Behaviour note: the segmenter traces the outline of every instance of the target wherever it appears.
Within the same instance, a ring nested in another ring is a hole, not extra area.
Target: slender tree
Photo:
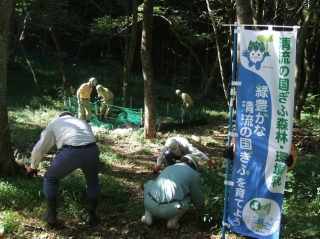
[[[128,83],[132,65],[133,63],[134,55],[136,46],[137,32],[137,26],[138,6],[138,2],[137,0],[133,0],[133,2],[132,27],[130,41],[128,48],[126,52],[125,62],[123,72],[123,91],[124,105],[122,106],[126,106],[126,102],[128,91]]]
[[[55,55],[59,64],[63,79],[63,83],[64,93],[68,96],[72,95],[71,94],[71,85],[67,75],[67,71],[66,71],[63,59],[62,52],[58,38],[55,29],[55,20],[50,6],[47,0],[41,0],[41,3],[45,10],[47,15],[47,17],[49,24],[49,32],[54,42],[57,51]]]
[[[228,102],[229,96],[229,92],[227,91],[228,79],[226,76],[226,72],[225,67],[223,63],[222,52],[222,47],[221,40],[219,36],[219,32],[217,24],[215,21],[214,17],[213,12],[210,5],[209,0],[206,0],[207,7],[209,15],[209,16],[212,26],[214,32],[216,48],[217,50],[217,55],[219,66],[220,74],[222,81],[222,83],[224,94]]]
[[[13,176],[16,174],[15,165],[15,160],[13,155],[13,151],[11,143],[11,137],[9,127],[7,105],[7,64],[9,43],[12,35],[12,26],[16,1],[14,0],[1,0],[0,3],[0,116],[1,114],[0,121],[0,175]]]
[[[23,21],[23,24],[19,24],[21,25],[21,30],[19,26],[19,31],[18,35],[19,35],[17,40],[22,51],[22,53],[31,72],[32,73],[35,84],[40,97],[41,96],[42,98],[42,94],[41,89],[38,82],[35,71],[32,65],[32,63],[28,57],[27,53],[24,46],[22,42],[24,38],[24,35],[26,23],[29,16],[29,12],[27,12],[25,17]]]
[[[253,24],[253,13],[252,13],[250,1],[246,0],[236,0],[236,6],[237,22],[240,24]]]
[[[156,95],[154,83],[154,76],[152,56],[152,41],[153,19],[153,0],[144,0],[143,15],[142,33],[141,46],[141,56],[142,68],[144,83],[144,119],[144,137],[148,139],[156,137],[156,130],[157,132],[156,123]]]
[[[311,65],[311,60],[313,56],[310,56],[312,50],[309,49],[314,48],[315,44],[314,44],[318,31],[316,31],[314,36],[314,40],[308,40],[308,30],[316,10],[318,10],[317,5],[319,5],[319,0],[312,0],[309,5],[309,7],[303,24],[302,25],[301,30],[298,41],[296,65],[295,88],[295,93],[296,103],[294,113],[294,119],[300,119],[300,116],[304,103],[306,100],[311,82],[311,78],[313,70]],[[306,79],[304,82],[304,86],[300,92],[300,87],[302,75],[302,71],[303,67],[306,75]],[[300,98],[298,96],[301,91]]]

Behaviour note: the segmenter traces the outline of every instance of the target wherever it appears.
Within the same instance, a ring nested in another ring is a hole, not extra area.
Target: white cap
[[[93,77],[89,79],[89,83],[90,81],[95,87],[97,83],[97,79]]]
[[[100,93],[103,89],[102,85],[97,85],[96,88],[97,92]]]
[[[178,152],[179,150],[179,144],[176,139],[172,138],[171,138],[167,139],[167,140],[165,144],[166,147],[170,149],[170,152],[171,150],[174,154]]]

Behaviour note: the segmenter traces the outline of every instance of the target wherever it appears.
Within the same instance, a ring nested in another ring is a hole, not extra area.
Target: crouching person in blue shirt
[[[141,222],[147,226],[153,226],[153,217],[158,217],[167,219],[167,228],[171,230],[177,230],[180,228],[179,219],[190,207],[191,203],[195,206],[196,210],[200,212],[205,207],[205,198],[200,186],[200,178],[197,171],[199,166],[196,157],[192,154],[187,154],[181,158],[180,162],[165,168],[155,181],[153,180],[148,181],[144,190],[144,197],[145,215],[142,215]]]

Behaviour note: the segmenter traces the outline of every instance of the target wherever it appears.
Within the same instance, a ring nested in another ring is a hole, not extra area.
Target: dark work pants
[[[56,197],[59,185],[59,181],[77,169],[80,168],[84,174],[86,182],[86,187],[87,197],[91,199],[98,199],[100,192],[100,188],[98,175],[99,163],[99,156],[100,152],[97,146],[91,146],[93,147],[77,149],[79,148],[63,148],[56,156],[53,160],[50,166],[44,176],[43,183],[43,191],[46,198]]]
[[[169,165],[171,165],[175,164],[175,160],[180,160],[182,156],[178,156],[173,153],[172,151],[168,150],[165,153],[165,158]]]

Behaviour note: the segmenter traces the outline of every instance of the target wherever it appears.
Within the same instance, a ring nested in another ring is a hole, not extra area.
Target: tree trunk
[[[63,86],[64,92],[66,96],[70,96],[72,94],[71,91],[71,85],[69,81],[67,76],[67,72],[64,65],[61,48],[60,49],[60,44],[55,31],[55,23],[54,18],[49,5],[46,0],[41,0],[41,2],[47,14],[47,18],[50,25],[49,30],[49,32],[53,40],[57,51],[56,56],[58,62],[63,78]]]
[[[314,84],[315,88],[314,90],[314,94],[320,94],[320,39],[318,36],[317,41],[315,56],[315,65],[314,63],[315,73]],[[319,105],[318,107],[320,107]]]
[[[310,66],[309,64],[310,64],[309,60],[305,58],[304,61],[305,76],[306,76],[305,82],[303,88],[303,89],[298,100],[296,104],[295,111],[295,119],[300,119],[301,117],[301,112],[303,108],[303,106],[306,100],[310,87],[312,79],[313,74],[313,70]]]
[[[125,62],[123,73],[123,96],[124,100],[123,102],[123,106],[126,107],[127,98],[128,94],[128,84],[134,56],[136,46],[137,32],[137,26],[138,6],[138,2],[137,0],[133,0],[133,14],[131,36],[129,46],[126,57]]]
[[[12,33],[12,26],[14,14],[15,5],[16,1],[12,0],[2,0],[0,3],[0,68],[0,128],[0,175],[11,176],[16,176],[15,164],[15,160],[13,155],[13,151],[11,143],[11,137],[9,127],[8,115],[7,106],[7,68],[8,52],[9,44]]]
[[[225,69],[222,58],[222,49],[219,34],[218,28],[214,19],[213,12],[211,9],[210,5],[209,0],[206,0],[208,12],[209,12],[209,15],[213,29],[215,37],[215,42],[217,50],[218,59],[220,72],[224,94],[227,101],[228,102],[229,102],[229,98],[228,85],[228,80],[225,73]],[[202,89],[203,91],[204,93],[205,89]]]
[[[282,10],[281,8],[283,7],[279,0],[277,0],[276,2],[275,0],[274,7],[274,24],[277,25],[281,25],[286,23],[284,22],[283,22],[280,16],[281,16],[281,12]],[[284,13],[283,15],[285,15]]]
[[[295,120],[300,118],[301,110],[303,106],[299,104],[299,107],[296,103],[300,93],[301,75],[301,70],[303,66],[302,62],[304,58],[303,53],[304,53],[305,43],[307,36],[310,23],[311,20],[315,9],[316,3],[317,5],[318,0],[314,0],[310,3],[305,20],[301,28],[300,33],[298,40],[297,50],[296,57],[296,63],[295,84],[295,91],[294,95],[295,99],[295,105],[294,116]]]
[[[28,57],[24,47],[22,43],[23,38],[24,40],[24,35],[27,19],[29,15],[29,13],[27,13],[25,17],[22,25],[22,29],[20,29],[20,26],[18,29],[20,32],[18,41],[24,57],[28,65],[33,76],[34,82],[40,97],[42,97],[42,93],[36,77],[36,75],[31,63],[31,62]]]
[[[263,17],[264,19],[263,13],[264,15],[264,4],[265,0],[251,0],[252,11],[253,15],[253,21],[255,25],[260,24],[264,24]]]
[[[142,31],[141,48],[141,55],[142,69],[144,81],[144,117],[144,136],[146,139],[155,138],[157,129],[156,126],[156,96],[154,82],[154,75],[152,57],[152,45],[153,11],[153,0],[144,0],[143,17]]]
[[[251,5],[249,0],[236,0],[236,8],[237,22],[240,24],[253,24],[253,16],[251,8]]]
[[[313,38],[308,42],[307,40],[307,44],[305,48],[304,66],[305,76],[306,77],[302,91],[299,98],[296,103],[295,112],[295,119],[300,119],[301,117],[301,113],[305,102],[309,92],[310,86],[314,78],[315,67],[314,66],[314,50],[316,46],[317,42],[318,29],[319,25],[320,24],[316,24],[313,28]]]
[[[31,62],[28,57],[23,45],[20,39],[19,41],[19,45],[20,47],[27,64],[28,65],[33,76],[33,79],[37,90],[40,97],[42,97],[42,93],[36,77],[36,75],[31,63]]]
[[[201,98],[205,98],[209,97],[211,89],[214,85],[213,83],[215,83],[215,87],[212,89],[216,90],[219,89],[220,82],[219,73],[220,75],[219,68],[219,63],[218,56],[217,58],[215,53],[213,56],[214,62],[213,66],[211,70],[204,90],[203,97]],[[230,57],[223,59],[222,65],[223,64],[231,63],[231,58]],[[225,87],[228,88],[231,86],[229,85]]]
[[[216,54],[213,54],[214,63],[207,80],[206,85],[204,89],[202,100],[202,103],[206,97],[207,98],[210,94],[210,92],[213,86],[214,80],[215,82],[218,78],[218,72],[219,68],[218,57],[217,59]]]

